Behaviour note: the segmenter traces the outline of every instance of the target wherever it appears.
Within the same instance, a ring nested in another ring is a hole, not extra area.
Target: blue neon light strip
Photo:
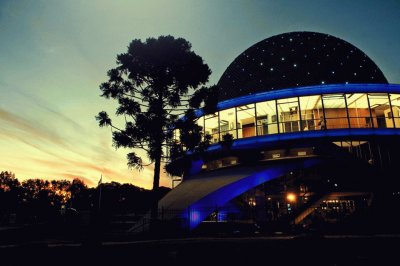
[[[268,135],[256,136],[247,138],[235,139],[231,148],[235,150],[253,148],[260,148],[269,144],[275,144],[279,142],[283,142],[293,140],[308,140],[326,138],[332,138],[333,140],[348,139],[355,139],[359,140],[368,139],[374,136],[400,136],[400,130],[393,128],[349,128],[345,129],[334,129],[306,131],[298,132],[274,134]],[[209,152],[221,150],[222,146],[218,144],[213,144],[206,150]]]
[[[183,211],[182,215],[184,219],[189,219],[189,229],[191,230],[198,226],[212,211],[209,207],[212,206],[223,206],[232,199],[261,184],[281,176],[288,172],[298,169],[302,169],[311,167],[321,162],[321,159],[306,159],[302,161],[283,162],[279,164],[271,166],[265,170],[259,172],[253,175],[243,178],[236,182],[227,185],[213,192],[191,205]]]

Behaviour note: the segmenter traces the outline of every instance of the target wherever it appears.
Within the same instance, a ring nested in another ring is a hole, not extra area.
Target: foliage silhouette
[[[97,188],[90,188],[81,180],[76,178],[71,181],[63,180],[54,180],[50,181],[38,179],[28,179],[20,183],[11,172],[4,171],[0,173],[0,224],[8,224],[11,216],[16,214],[17,220],[14,222],[19,224],[42,223],[50,223],[55,221],[60,218],[60,212],[62,204],[68,209],[74,209],[79,213],[88,212],[93,214],[97,212],[98,197]],[[115,182],[101,184],[103,193],[102,196],[102,213],[106,216],[111,216],[117,214],[127,214],[131,213],[140,214],[144,213],[151,207],[152,201],[151,191],[129,184],[122,184]],[[165,195],[170,189],[161,187],[157,196],[158,199]]]
[[[230,149],[232,147],[234,139],[232,134],[228,133],[227,133],[222,136],[222,141],[220,141],[221,145],[226,149]]]
[[[157,38],[148,38],[145,42],[135,39],[129,44],[127,53],[117,55],[117,67],[108,71],[108,81],[100,85],[101,97],[110,98],[118,101],[119,105],[116,111],[116,116],[124,116],[125,120],[124,128],[118,127],[105,111],[101,111],[96,117],[100,127],[110,126],[113,132],[113,143],[116,148],[128,148],[133,150],[127,154],[128,166],[140,170],[146,165],[142,155],[138,153],[138,149],[144,151],[150,163],[154,163],[153,189],[155,193],[159,187],[161,163],[168,159],[165,150],[173,145],[173,129],[179,121],[178,116],[184,114],[193,116],[193,111],[189,107],[198,107],[206,97],[207,87],[202,87],[192,101],[190,93],[197,90],[199,86],[206,83],[211,72],[209,68],[198,55],[191,50],[191,44],[184,39],[170,36],[161,36]],[[190,148],[194,147],[200,140],[201,129],[190,120],[192,124],[182,122],[181,127],[190,128],[184,143],[190,143]]]

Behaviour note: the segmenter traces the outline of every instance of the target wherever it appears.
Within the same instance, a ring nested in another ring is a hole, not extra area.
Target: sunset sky
[[[348,41],[366,53],[381,69],[390,83],[400,83],[400,1],[302,1],[250,1],[218,0],[112,1],[34,1],[0,0],[0,171],[13,171],[20,180],[29,178],[68,179],[79,177],[91,186],[97,184],[102,173],[104,181],[128,182],[146,188],[152,188],[152,168],[148,167],[141,172],[127,169],[124,150],[116,150],[112,146],[110,129],[98,127],[94,117],[101,109],[114,114],[116,104],[100,97],[99,84],[107,80],[106,71],[115,66],[116,54],[125,52],[131,40],[170,34],[176,37],[183,37],[192,43],[193,50],[203,58],[213,72],[210,78],[210,84],[214,84],[234,58],[254,43],[277,34],[293,31],[315,31],[329,34]],[[161,185],[170,186],[171,180],[164,174]]]

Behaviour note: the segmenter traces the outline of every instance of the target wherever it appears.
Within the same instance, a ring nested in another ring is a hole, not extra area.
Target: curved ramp
[[[211,213],[210,206],[223,206],[232,199],[261,184],[281,176],[290,171],[298,169],[310,167],[320,162],[320,159],[312,158],[306,159],[299,159],[291,161],[284,160],[268,165],[248,167],[241,167],[241,166],[204,173],[192,177],[183,182],[165,196],[159,203],[159,207],[166,211],[163,219],[169,220],[178,216],[187,220],[187,224],[190,230],[194,229],[197,226]]]

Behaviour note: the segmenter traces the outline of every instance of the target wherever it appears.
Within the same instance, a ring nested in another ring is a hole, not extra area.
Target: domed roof
[[[257,43],[249,48],[237,57],[228,67],[218,82],[220,88],[219,101],[255,93],[285,88],[327,84],[362,83],[388,83],[382,72],[374,62],[362,51],[346,41],[326,34],[311,32],[290,32],[271,37]]]

